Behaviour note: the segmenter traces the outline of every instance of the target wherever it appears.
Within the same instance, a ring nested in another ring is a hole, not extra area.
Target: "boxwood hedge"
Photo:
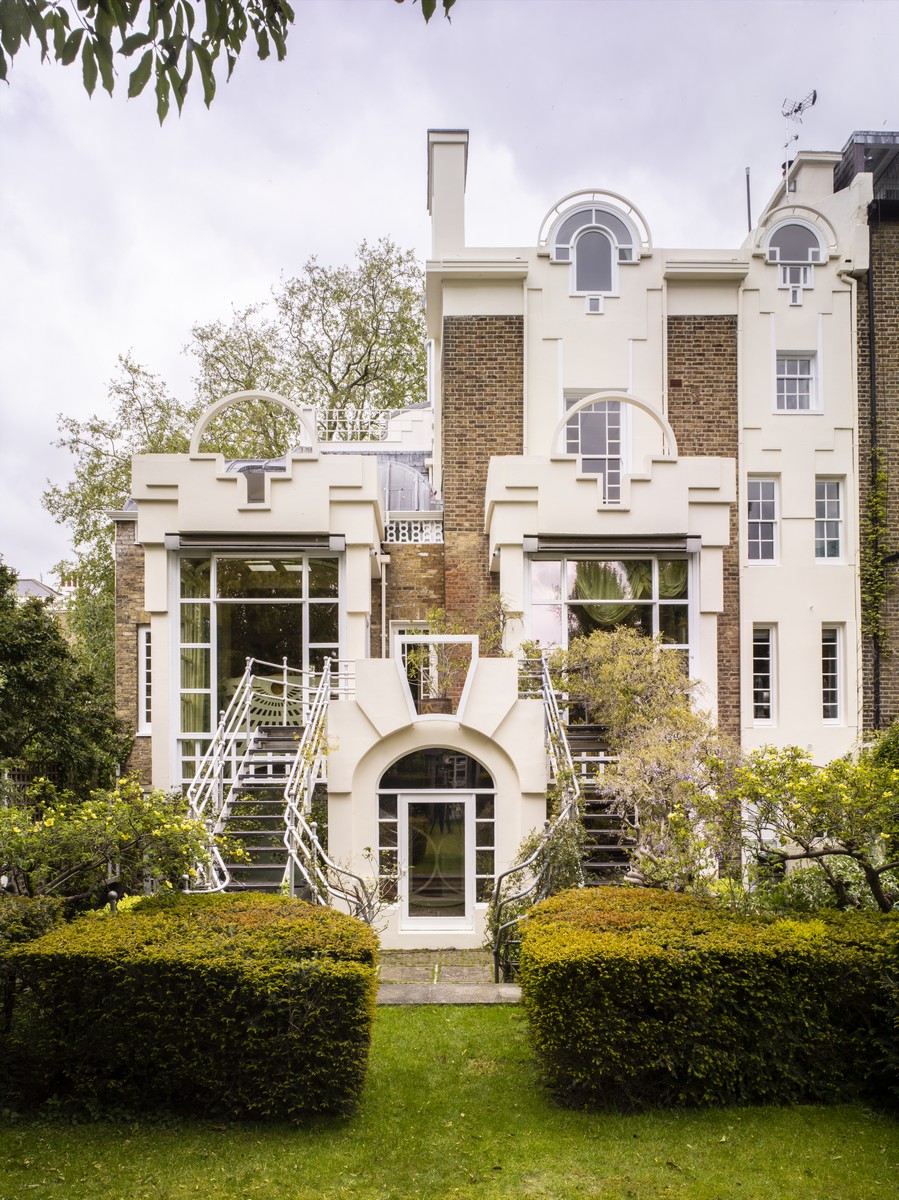
[[[171,896],[150,899],[119,915],[83,917],[9,953],[18,976],[17,1003],[7,1049],[15,1069],[11,1087],[19,1102],[40,1102],[53,1097],[132,1111],[158,1108],[245,1118],[270,1117],[293,1119],[352,1111],[365,1078],[375,1004],[377,941],[369,927],[349,916],[284,897],[248,893],[231,895]]]
[[[700,899],[657,890],[605,887],[565,892],[533,908],[520,953],[522,996],[544,1078],[562,1102],[577,1106],[631,1108],[654,1106],[841,1100],[864,1094],[885,1100],[889,1085],[884,1048],[896,1035],[884,996],[891,977],[899,977],[899,922],[893,917],[842,914],[786,920],[745,919]]]

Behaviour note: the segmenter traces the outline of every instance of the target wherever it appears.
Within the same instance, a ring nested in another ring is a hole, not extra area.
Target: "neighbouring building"
[[[468,132],[436,129],[428,137],[430,405],[395,413],[380,436],[354,443],[323,441],[316,412],[286,400],[306,430],[301,444],[274,462],[230,462],[201,450],[203,430],[212,416],[247,397],[227,397],[203,415],[188,454],[136,456],[131,501],[116,517],[118,706],[136,731],[134,766],[155,786],[188,788],[197,809],[247,841],[252,865],[222,864],[212,886],[229,879],[270,886],[316,868],[304,839],[326,827],[329,858],[365,879],[380,865],[391,898],[385,942],[411,946],[477,945],[494,876],[512,864],[521,838],[544,821],[548,766],[541,697],[520,686],[515,650],[526,640],[561,646],[580,633],[627,623],[686,658],[720,724],[746,747],[798,743],[827,761],[899,716],[899,604],[893,534],[899,514],[899,133],[855,133],[838,153],[800,152],[742,247],[712,250],[659,249],[641,207],[602,188],[569,194],[549,209],[530,247],[474,248],[464,238]],[[506,608],[505,657],[484,657],[472,636],[478,612],[500,596]],[[435,635],[426,622],[438,607],[462,634]],[[876,598],[877,571],[887,579],[883,605]],[[247,682],[245,659],[260,661]]]

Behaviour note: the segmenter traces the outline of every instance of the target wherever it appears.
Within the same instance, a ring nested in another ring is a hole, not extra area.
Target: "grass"
[[[33,1194],[57,1200],[106,1200],[110,1197],[221,1200],[472,1200],[734,1200],[887,1200],[899,1176],[899,1123],[858,1106],[731,1109],[616,1117],[559,1110],[537,1085],[521,1013],[513,1007],[436,1007],[379,1009],[369,1083],[361,1109],[353,1119],[323,1122],[312,1128],[224,1124],[209,1121],[107,1122],[78,1125],[51,1119],[15,1119],[0,1130],[0,1200],[20,1200]]]

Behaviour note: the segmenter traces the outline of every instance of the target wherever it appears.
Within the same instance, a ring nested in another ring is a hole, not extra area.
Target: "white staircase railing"
[[[203,821],[207,829],[209,863],[198,866],[197,877],[188,890],[205,892],[225,890],[231,882],[230,872],[217,844],[217,839],[226,825],[232,800],[247,761],[254,731],[260,724],[303,725],[310,710],[311,690],[308,673],[288,666],[286,660],[279,664],[248,658],[245,671],[239,680],[187,793],[190,816]]]
[[[331,660],[326,660],[318,690],[312,700],[303,735],[285,789],[285,826],[284,843],[288,853],[287,871],[292,875],[292,889],[296,882],[295,872],[299,873],[313,902],[326,906],[335,901],[345,906],[352,914],[370,922],[378,907],[377,880],[368,881],[332,860],[319,840],[316,823],[310,819],[315,788],[326,781],[327,739],[327,713],[330,699],[347,695],[352,683],[344,669],[333,673]]]
[[[533,895],[535,901],[543,898],[551,884],[549,863],[545,851],[546,844],[564,825],[577,823],[579,813],[580,787],[546,656],[542,654],[538,677],[539,691],[544,707],[544,731],[551,785],[561,792],[558,812],[553,821],[546,820],[540,844],[532,853],[497,876],[492,897],[494,939],[493,948],[495,981],[510,977],[510,950],[515,941],[514,931],[524,916],[520,904]],[[514,892],[503,895],[503,885],[507,879],[520,873],[527,883]]]

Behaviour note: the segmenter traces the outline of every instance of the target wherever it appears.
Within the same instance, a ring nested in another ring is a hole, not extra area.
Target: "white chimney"
[[[432,130],[428,130],[428,209],[431,216],[432,234],[432,257],[438,259],[462,250],[465,245],[464,216],[464,198],[467,170],[469,130]]]

